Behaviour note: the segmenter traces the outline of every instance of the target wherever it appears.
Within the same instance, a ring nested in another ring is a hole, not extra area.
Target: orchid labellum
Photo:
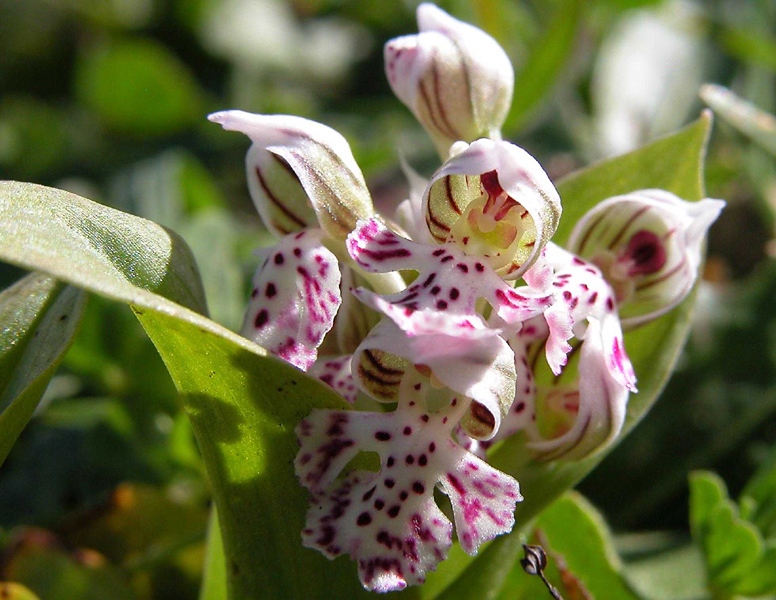
[[[526,151],[499,138],[511,97],[514,77],[506,56],[490,36],[428,4],[418,7],[419,34],[388,42],[385,52],[390,86],[431,134],[445,161],[427,183],[412,171],[412,192],[392,222],[376,214],[363,177],[345,138],[323,125],[295,117],[227,111],[211,115],[211,120],[247,135],[253,142],[246,159],[249,190],[268,229],[280,238],[276,246],[263,252],[242,333],[281,358],[325,382],[353,405],[352,411],[313,410],[295,429],[301,447],[294,464],[300,481],[310,493],[310,506],[301,543],[328,556],[351,555],[364,588],[385,593],[419,583],[446,557],[454,539],[471,555],[485,542],[511,530],[521,493],[517,480],[487,464],[487,447],[520,431],[526,436],[526,449],[536,460],[578,460],[615,441],[625,420],[629,394],[636,392],[636,376],[628,356],[622,329],[641,326],[677,305],[690,292],[698,275],[706,232],[721,211],[722,201],[686,202],[662,190],[644,190],[603,200],[578,222],[565,249],[552,242],[561,214],[561,199],[545,171]],[[449,497],[451,515],[437,505],[435,489]],[[363,467],[364,453],[378,456],[377,470]]]

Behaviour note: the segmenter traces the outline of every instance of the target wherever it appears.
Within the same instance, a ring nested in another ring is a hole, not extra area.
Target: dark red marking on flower
[[[419,418],[425,423],[427,423],[428,422],[430,417],[428,415],[424,414]]]
[[[268,313],[266,309],[263,309],[256,315],[254,323],[256,328],[262,328],[268,321],[269,317]]]
[[[301,248],[297,247],[296,246],[293,250],[293,254],[298,258],[301,257],[302,253]]]
[[[487,427],[491,430],[495,427],[495,417],[485,406],[478,402],[473,401],[470,408],[472,417]]]
[[[381,499],[376,499],[373,505],[377,511],[382,510],[385,504],[385,501]]]
[[[327,435],[332,436],[339,436],[343,435],[344,431],[341,425],[347,424],[349,419],[347,415],[340,413],[333,413],[331,416],[329,429],[327,431]]]
[[[525,408],[525,402],[521,401],[516,404],[515,408],[515,412],[517,413],[521,413]],[[530,387],[529,390],[525,393],[529,393]]]
[[[446,310],[448,306],[447,302],[443,300],[438,300],[436,304],[436,308],[439,310]]]
[[[358,517],[356,522],[358,526],[363,527],[370,524],[372,521],[371,515],[367,512],[362,512]]]
[[[430,292],[433,296],[434,295],[438,294],[441,290],[442,289],[438,286],[435,286],[431,288]]]
[[[425,454],[421,454],[419,458],[418,459],[418,465],[422,467],[427,465],[428,461],[428,460]]]
[[[466,274],[469,270],[468,266],[464,263],[459,263],[455,266],[462,272]]]
[[[478,261],[475,265],[475,269],[476,271],[481,273],[484,272],[485,268],[483,264],[479,262]]]
[[[632,265],[628,272],[629,276],[642,275],[650,275],[655,273],[664,267],[667,259],[667,254],[661,239],[655,233],[645,230],[640,230],[632,236],[625,251],[625,256],[632,260]]]
[[[395,463],[395,460],[393,456],[389,456],[386,461],[386,466],[390,468],[391,466],[392,468]]]
[[[425,487],[423,483],[419,481],[415,481],[412,485],[412,490],[417,494],[423,494],[425,491]]]
[[[401,505],[395,505],[388,509],[387,513],[390,518],[395,518],[399,513],[401,509]]]
[[[399,497],[401,501],[405,501],[408,497],[408,492],[405,490],[400,493]]]
[[[483,189],[488,195],[495,198],[503,193],[504,191],[499,182],[496,170],[493,170],[482,174],[480,177],[480,182]]]
[[[422,287],[428,287],[435,279],[437,275],[434,271],[426,278],[427,279],[423,282]]]
[[[451,288],[450,292],[449,293],[449,298],[453,301],[455,301],[460,295],[460,291],[456,288]]]
[[[376,486],[372,486],[362,497],[362,502],[367,502],[373,495],[376,490]]]
[[[282,265],[284,262],[284,257],[282,253],[276,253],[274,257],[274,263],[277,265]]]
[[[455,258],[451,255],[447,255],[449,256],[446,256],[440,260],[440,263],[445,263],[450,261],[454,259]]]
[[[277,292],[276,288],[274,284],[270,282],[271,283],[268,283],[265,289],[265,295],[269,298],[271,298],[275,296]]]
[[[569,291],[567,290],[563,292],[563,296],[566,301],[570,300],[572,296],[572,293]]]
[[[394,487],[395,486],[395,482],[393,479],[389,478],[386,478],[384,482],[385,486],[390,489]]]
[[[375,433],[375,438],[379,441],[389,441],[392,437],[390,433],[385,431],[379,431]]]
[[[405,459],[406,464],[409,465],[413,464],[415,460],[414,456],[410,454],[408,454]]]
[[[607,309],[610,310],[610,311],[614,309],[614,302],[611,296],[608,299],[607,297],[606,303]]]
[[[429,452],[431,453],[435,452],[436,446],[437,445],[433,442],[432,441],[429,445]]]
[[[410,435],[412,433],[412,429],[410,426],[406,426],[403,430],[403,434],[406,436]]]
[[[461,483],[455,475],[448,473],[447,478],[450,483],[457,493],[463,497],[466,493],[466,489]]]
[[[316,544],[323,546],[328,546],[334,540],[335,536],[335,528],[329,525],[326,525],[321,528],[322,535],[316,540]]]
[[[435,249],[432,253],[432,256],[436,257],[443,256],[441,255],[445,254],[445,250],[441,248],[436,250]]]
[[[257,288],[252,289],[251,298],[255,298],[258,295],[259,291]]]

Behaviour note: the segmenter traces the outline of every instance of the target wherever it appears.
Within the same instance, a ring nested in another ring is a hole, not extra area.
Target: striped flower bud
[[[441,156],[446,158],[453,143],[459,140],[470,142],[482,137],[500,137],[499,130],[503,124],[511,103],[514,84],[514,71],[507,55],[493,38],[478,28],[455,19],[437,7],[424,2],[417,9],[419,34],[399,37],[388,42],[385,47],[385,63],[388,80],[396,96],[408,106],[433,139]]]
[[[347,142],[339,133],[324,125],[300,117],[281,115],[258,115],[236,110],[213,113],[208,119],[222,125],[226,130],[244,132],[254,142],[245,158],[250,193],[265,223],[273,232],[281,234],[301,229],[317,222],[332,239],[344,240],[353,229],[358,219],[370,217],[374,212],[372,202],[362,174]]]

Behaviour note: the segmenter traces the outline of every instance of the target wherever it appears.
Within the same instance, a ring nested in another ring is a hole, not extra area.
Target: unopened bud
[[[246,166],[250,192],[267,226],[278,234],[304,228],[317,222],[331,238],[343,241],[354,227],[357,220],[374,215],[372,202],[362,174],[345,139],[338,133],[325,125],[299,117],[280,115],[258,115],[235,110],[211,114],[209,119],[222,125],[225,129],[243,132],[254,142],[246,157]]]
[[[385,63],[388,80],[395,94],[408,106],[432,137],[442,158],[447,158],[451,145],[458,140],[470,142],[482,137],[498,137],[511,103],[514,84],[514,71],[507,55],[493,38],[478,28],[455,19],[434,5],[423,3],[418,7],[417,17],[420,34],[399,37],[388,42],[385,47]]]

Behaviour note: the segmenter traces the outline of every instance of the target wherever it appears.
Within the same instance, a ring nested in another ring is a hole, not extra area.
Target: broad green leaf
[[[767,594],[776,594],[776,541],[772,541],[765,547],[761,558],[758,564],[749,570],[746,575],[736,586],[736,592],[742,595],[749,596],[763,596]]]
[[[301,547],[300,538],[308,497],[294,475],[293,460],[298,448],[293,428],[313,407],[346,408],[346,403],[327,386],[311,378],[252,343],[198,314],[157,294],[162,292],[200,306],[201,291],[188,250],[174,234],[145,220],[113,210],[65,192],[28,184],[4,183],[0,187],[0,258],[26,267],[44,269],[68,282],[131,305],[168,367],[192,423],[212,486],[223,534],[231,599],[252,599],[262,597],[304,598],[355,597],[366,595],[356,577],[355,566],[345,558],[331,563],[317,552]],[[93,235],[86,237],[70,223],[76,218],[58,219],[54,208],[66,214],[75,210],[82,228]],[[48,223],[48,235],[43,235],[44,223]]]
[[[196,81],[185,65],[163,46],[150,40],[128,39],[114,42],[104,47],[91,48],[84,53],[76,67],[76,92],[81,101],[98,115],[108,127],[119,132],[136,135],[163,135],[177,132],[201,118],[203,110],[203,94]]]
[[[202,313],[207,310],[201,283],[190,250],[178,235],[152,222],[101,205],[64,191],[26,183],[2,182],[0,186],[0,259],[27,269],[44,271],[57,278],[115,300],[143,305],[156,302],[143,292],[147,290]]]
[[[524,126],[534,111],[555,84],[573,50],[585,3],[581,0],[562,0],[557,2],[552,18],[534,45],[523,67],[515,75],[515,95],[504,128],[508,133]]]
[[[297,598],[357,597],[360,589],[353,564],[346,559],[330,563],[317,552],[303,548],[299,542],[307,506],[307,495],[294,476],[293,461],[298,449],[293,427],[313,408],[346,408],[344,401],[327,386],[306,376],[281,360],[260,355],[248,341],[240,344],[190,323],[161,313],[136,308],[135,312],[165,361],[176,384],[198,440],[213,488],[225,548],[227,573],[232,598],[276,597]]]
[[[580,495],[572,492],[562,497],[541,513],[533,526],[533,531],[529,543],[539,543],[548,554],[548,560],[552,569],[548,569],[549,580],[566,596],[573,597],[570,590],[564,590],[566,582],[572,581],[586,590],[592,598],[605,598],[609,600],[639,600],[623,576],[621,563],[612,542],[610,533],[601,515]],[[514,568],[499,596],[501,600],[538,597],[526,594],[526,588],[530,588],[532,594],[536,587],[536,578],[526,574],[518,563]]]
[[[745,135],[764,149],[776,156],[776,116],[761,110],[752,104],[738,97],[731,91],[721,86],[715,85],[706,85],[701,90],[701,97],[723,120]]]
[[[85,308],[86,296],[82,291],[63,284],[44,274],[36,273],[27,276],[0,294],[0,466],[4,462],[11,448],[32,416],[49,382],[67,349],[72,342]]]
[[[633,152],[597,163],[571,175],[556,185],[563,201],[563,215],[554,240],[562,244],[579,218],[595,204],[611,196],[645,188],[663,188],[691,202],[704,197],[702,181],[703,163],[711,122],[711,112],[704,112],[700,119],[677,133],[659,139]],[[647,325],[626,334],[625,345],[637,373],[639,393],[631,395],[625,425],[621,436],[625,436],[646,413],[657,398],[673,369],[689,330],[689,319],[694,298],[693,294],[676,309]],[[525,439],[517,434],[494,448],[488,456],[493,466],[514,476],[520,483],[525,500],[517,506],[514,536],[543,510],[567,490],[575,485],[602,460],[611,447],[580,461],[570,462],[544,462],[533,460],[525,448]],[[451,551],[451,558],[441,564],[437,573],[431,574],[423,590],[424,597],[443,597],[447,590],[463,584],[469,573],[462,573],[469,563],[458,546]],[[519,546],[512,543],[507,536],[502,536],[490,544],[476,560],[486,561],[494,553],[500,556],[503,545],[513,549],[513,561],[517,558]],[[499,582],[494,580],[494,590],[498,590]]]
[[[38,597],[27,588],[21,584],[9,582],[0,582],[0,598],[8,600],[39,600]]]

